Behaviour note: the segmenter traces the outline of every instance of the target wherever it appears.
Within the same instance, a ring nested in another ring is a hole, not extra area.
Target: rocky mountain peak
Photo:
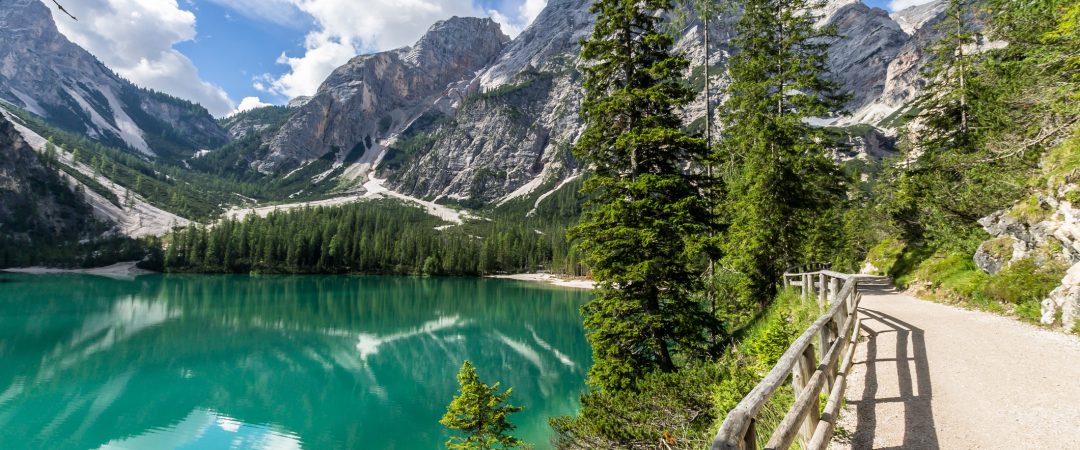
[[[582,39],[588,37],[596,18],[589,10],[592,3],[590,0],[550,0],[547,5],[531,24],[516,38],[508,45],[496,61],[484,71],[480,78],[482,88],[487,89],[502,85],[530,67],[542,70],[553,64],[558,64],[558,57],[567,54],[576,56]]]
[[[374,54],[357,56],[344,65],[334,70],[312,98],[296,108],[296,112],[269,140],[269,153],[265,159],[255,162],[254,167],[263,173],[277,173],[306,166],[317,160],[333,161],[331,169],[349,163],[360,162],[369,166],[381,149],[381,141],[391,136],[421,115],[438,99],[445,96],[452,86],[466,83],[496,58],[510,40],[492,19],[454,17],[434,24],[413,46]],[[321,172],[318,177],[328,176],[332,172]]]
[[[428,30],[410,50],[404,59],[419,66],[434,66],[457,65],[474,66],[476,61],[469,61],[471,55],[489,55],[498,53],[510,38],[502,32],[501,27],[490,18],[455,17],[437,22]]]
[[[892,19],[908,34],[912,35],[930,21],[943,13],[947,6],[947,0],[935,0],[928,3],[909,7],[891,14]]]
[[[117,147],[125,147],[149,157],[164,156],[179,158],[189,155],[171,153],[194,153],[197,149],[218,146],[226,142],[225,133],[204,109],[190,102],[140,88],[121,78],[90,53],[67,39],[56,27],[50,10],[40,0],[0,0],[0,100],[37,114],[55,126],[86,135],[100,142]]]

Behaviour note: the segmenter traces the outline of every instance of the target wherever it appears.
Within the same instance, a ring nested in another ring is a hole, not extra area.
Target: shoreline
[[[35,275],[50,274],[73,273],[105,276],[110,277],[131,277],[139,275],[155,273],[151,271],[136,267],[136,261],[118,263],[108,266],[83,269],[69,269],[53,268],[38,266],[15,268],[0,269],[0,272],[28,274]]]
[[[595,281],[584,279],[568,279],[549,274],[539,273],[525,273],[521,274],[489,275],[485,278],[503,279],[533,282],[539,282],[561,287],[589,290],[595,289]]]

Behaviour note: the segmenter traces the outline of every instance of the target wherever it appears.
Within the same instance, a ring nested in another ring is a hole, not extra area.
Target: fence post
[[[802,299],[804,300],[808,298],[811,287],[809,282],[810,276],[807,274],[802,274]]]
[[[835,317],[823,326],[820,331],[819,338],[819,361],[825,362],[825,356],[831,347],[832,346],[834,333],[831,333],[835,323]],[[830,392],[832,387],[833,377],[829,374],[831,373],[828,367],[826,368],[827,382],[825,391]]]
[[[811,440],[817,425],[820,420],[820,403],[817,392],[811,392],[807,389],[807,385],[816,370],[814,344],[809,344],[796,365],[793,369],[792,385],[795,394],[796,402],[805,395],[811,395],[815,397],[809,413],[800,426],[799,439],[804,449],[806,445]]]
[[[839,292],[840,288],[840,278],[832,278],[830,282],[829,290],[829,294],[830,302],[835,303],[838,299],[836,298]]]
[[[819,275],[819,284],[818,303],[822,313],[827,308],[827,276],[823,273]]]
[[[756,419],[751,418],[747,431],[743,438],[743,450],[757,450],[757,444]]]

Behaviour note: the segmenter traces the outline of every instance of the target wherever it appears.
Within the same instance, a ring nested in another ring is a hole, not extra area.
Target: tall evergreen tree
[[[1060,34],[1059,30],[1069,28],[1069,8],[1076,4],[1067,0],[1050,0],[1020,3],[1001,0],[974,3],[969,0],[950,0],[943,19],[937,26],[943,35],[933,49],[933,58],[926,75],[928,86],[918,101],[918,115],[909,123],[908,164],[896,170],[886,206],[891,219],[900,227],[909,243],[925,242],[970,250],[981,240],[975,221],[1018,200],[1026,191],[1029,179],[1044,152],[1072,132],[1078,119],[1076,47],[1080,42],[1076,32]],[[1009,43],[1002,48],[984,45],[989,40]],[[980,15],[980,11],[991,11],[992,15]]]
[[[446,444],[447,448],[459,450],[486,450],[500,448],[504,449],[521,447],[524,443],[509,434],[516,427],[507,419],[510,414],[521,411],[523,407],[510,405],[507,403],[513,389],[508,389],[503,393],[498,393],[499,383],[490,386],[482,382],[470,361],[466,360],[457,376],[460,388],[458,395],[454,397],[440,423],[449,428],[465,433],[464,437],[458,436],[452,437]]]
[[[723,270],[737,274],[743,285],[743,295],[762,303],[775,296],[777,282],[785,269],[804,262],[800,255],[804,238],[816,211],[831,207],[844,193],[842,177],[834,163],[828,158],[821,131],[805,122],[807,118],[832,116],[841,108],[843,97],[837,94],[837,84],[826,78],[827,36],[831,36],[831,29],[818,29],[812,11],[820,5],[812,0],[746,0],[733,43],[738,52],[730,59],[731,82],[727,89],[728,98],[721,110],[724,129],[716,157],[725,186],[721,217],[727,228],[723,238]]]
[[[697,252],[695,237],[706,232],[709,222],[709,206],[701,194],[708,178],[687,173],[687,165],[702,167],[708,153],[702,141],[684,133],[676,110],[695,98],[680,78],[688,66],[686,59],[671,52],[672,39],[659,30],[660,18],[655,13],[671,7],[668,0],[598,0],[591,9],[598,17],[592,36],[583,43],[585,100],[582,111],[587,126],[574,151],[593,171],[583,188],[594,197],[580,225],[570,231],[598,283],[597,297],[583,308],[586,329],[594,350],[594,365],[590,372],[590,383],[601,389],[631,389],[636,380],[652,370],[677,371],[676,353],[691,357],[705,353],[707,331],[715,326],[691,294],[700,284],[700,276],[691,264]]]

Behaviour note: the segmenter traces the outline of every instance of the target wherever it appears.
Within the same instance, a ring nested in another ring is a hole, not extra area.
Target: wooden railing
[[[762,380],[727,416],[711,446],[711,450],[757,450],[757,413],[790,378],[795,394],[795,401],[767,441],[766,449],[788,449],[797,437],[803,449],[822,449],[827,447],[833,433],[836,419],[843,399],[845,383],[858,335],[859,321],[857,310],[861,297],[858,286],[859,276],[823,270],[809,273],[784,274],[784,286],[801,286],[803,300],[813,295],[823,313],[785,352],[774,367]],[[828,393],[828,399],[822,411],[819,394],[824,391]],[[815,342],[820,353],[815,352]]]

